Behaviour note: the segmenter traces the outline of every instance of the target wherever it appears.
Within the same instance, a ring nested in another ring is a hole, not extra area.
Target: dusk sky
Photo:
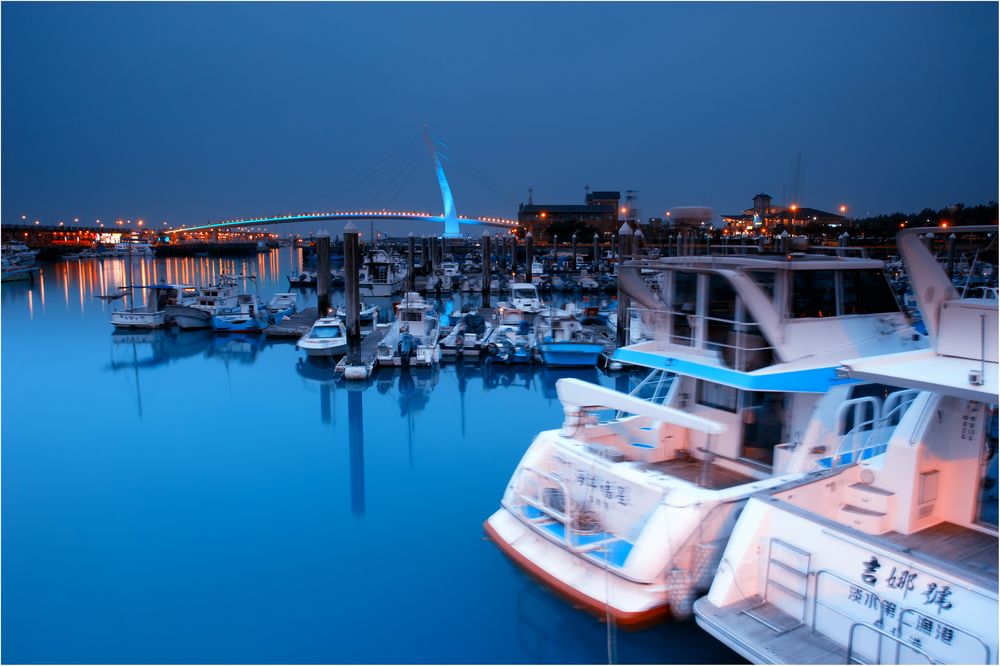
[[[514,216],[532,186],[536,203],[582,203],[585,188],[638,191],[642,216],[660,215],[671,206],[706,205],[723,214],[746,208],[762,188],[777,201],[834,211],[845,203],[854,216],[996,200],[998,177],[998,11],[996,3],[722,3],[284,4],[256,3],[7,3],[2,6],[2,221],[136,218],[179,225],[236,217],[364,206],[441,211],[441,200],[421,133],[425,121],[458,159],[445,164],[461,214]],[[337,187],[405,146],[384,168],[354,188]],[[411,230],[400,224],[382,226],[392,233]],[[490,189],[464,163],[493,181]]]

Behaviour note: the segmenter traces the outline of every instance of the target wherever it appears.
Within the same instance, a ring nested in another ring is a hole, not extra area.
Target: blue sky
[[[780,201],[831,210],[844,203],[857,215],[996,200],[998,176],[997,3],[282,3],[3,3],[2,9],[2,216],[7,224],[25,215],[45,221],[126,217],[189,224],[237,216],[384,204],[394,195],[392,207],[441,211],[432,165],[420,139],[425,121],[460,161],[446,163],[460,214],[511,215],[533,186],[537,203],[582,202],[585,187],[638,191],[643,216],[659,215],[670,206],[707,205],[722,213],[745,208],[761,188]],[[379,174],[354,188],[337,187],[405,145],[409,146]]]

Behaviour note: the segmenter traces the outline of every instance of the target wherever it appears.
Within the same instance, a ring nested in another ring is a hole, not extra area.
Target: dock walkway
[[[277,338],[299,338],[306,334],[311,326],[318,318],[318,308],[307,308],[282,320],[280,323],[267,327],[264,331],[265,336]]]
[[[377,348],[389,330],[389,325],[376,326],[376,327],[361,340],[359,351],[355,354],[348,353],[336,364],[335,374],[341,375],[346,379],[367,379],[372,373],[377,364]]]

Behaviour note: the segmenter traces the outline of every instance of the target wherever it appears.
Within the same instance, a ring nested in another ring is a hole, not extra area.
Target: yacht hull
[[[599,617],[612,617],[620,627],[634,630],[644,628],[663,621],[671,616],[665,588],[659,586],[632,582],[610,573],[596,565],[582,560],[538,535],[510,513],[507,509],[501,508],[483,524],[488,537],[497,544],[501,551],[523,570],[572,603]]]

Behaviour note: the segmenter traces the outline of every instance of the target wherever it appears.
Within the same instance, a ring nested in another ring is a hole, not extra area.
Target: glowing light
[[[842,214],[847,212],[847,206],[845,205],[841,205],[839,208],[839,209]]]

